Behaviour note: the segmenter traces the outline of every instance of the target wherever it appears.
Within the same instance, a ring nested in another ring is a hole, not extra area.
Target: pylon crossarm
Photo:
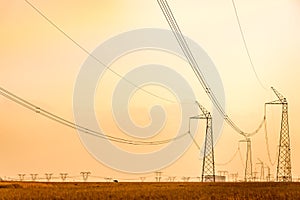
[[[210,112],[205,109],[197,100],[196,103],[202,112],[205,117],[207,118],[211,118],[211,116]]]
[[[279,101],[281,101],[283,104],[284,100],[285,102],[286,100],[282,94],[277,91],[274,87],[271,87],[271,88],[277,97],[278,97]]]
[[[267,103],[264,104],[267,105],[281,105],[284,103],[279,100],[275,100]]]
[[[196,116],[190,117],[190,119],[207,119],[207,117],[205,115],[201,114]]]

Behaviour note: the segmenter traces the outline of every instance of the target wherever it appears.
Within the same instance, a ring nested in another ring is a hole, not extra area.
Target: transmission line
[[[249,137],[254,135],[259,132],[259,131],[262,127],[265,121],[265,117],[259,125],[257,129],[256,129],[252,132],[245,132],[240,129],[229,117],[226,113],[213,92],[210,88],[193,55],[181,31],[171,10],[167,2],[167,0],[157,0],[158,4],[164,15],[173,33],[183,52],[186,57],[188,62],[195,74],[202,87],[210,99],[213,104],[224,119],[227,123],[229,125],[238,133],[246,137]]]
[[[260,86],[266,90],[267,90],[267,89],[262,82],[257,73],[251,56],[249,50],[244,34],[244,32],[242,28],[238,14],[236,5],[235,4],[234,0],[232,0],[232,4],[234,9],[235,14],[239,28],[239,29],[243,42],[248,58],[251,66],[256,78],[260,85]]]
[[[248,133],[243,131],[228,117],[212,91],[208,85],[201,71],[198,66],[196,61],[192,53],[189,48],[185,39],[182,34],[180,29],[166,0],[157,0],[175,36],[189,63],[197,77],[202,86],[214,105],[227,123],[237,132],[246,137],[252,136],[258,132],[261,128],[264,122],[264,119],[259,126],[255,131]],[[31,3],[27,0],[24,1],[29,5],[41,16],[49,23],[53,26],[66,37],[87,54],[97,61],[97,62],[116,75],[132,85],[137,88],[150,95],[169,102],[171,103],[175,103],[175,101],[162,97],[142,88],[124,77],[120,74],[113,70],[108,66],[103,63],[103,62],[93,55],[86,49],[71,37],[52,21],[36,7]]]
[[[100,138],[103,139],[119,143],[127,144],[132,145],[159,145],[168,143],[179,139],[189,134],[189,132],[184,133],[176,137],[168,139],[156,141],[151,141],[131,140],[112,136],[104,134],[100,132],[93,130],[72,122],[61,117],[38,106],[16,95],[1,87],[0,88],[0,95],[28,109],[49,119],[56,122],[68,127],[71,128],[75,129],[83,133],[89,134]]]
[[[139,90],[140,90],[147,94],[167,102],[172,103],[181,103],[161,96],[151,92],[134,83],[114,70],[104,63],[98,58],[91,53],[84,47],[78,42],[74,39],[61,28],[49,18],[39,9],[30,2],[31,1],[25,0],[26,3],[31,7],[43,18],[56,29],[61,33],[68,39],[78,47],[89,56],[92,58],[102,66],[110,71],[117,76],[133,86]]]
[[[238,151],[239,153],[239,157],[243,167],[245,167],[242,155],[240,150]]]
[[[240,150],[239,144],[237,149],[229,160],[223,163],[216,163],[216,165],[223,166],[227,165],[233,161],[234,159],[238,154]]]
[[[267,117],[266,112],[266,103],[265,105],[265,110],[264,108],[265,116],[266,120],[264,126],[265,135],[265,139],[267,151],[268,158],[271,165],[274,166],[276,162],[276,158],[278,158],[278,153],[277,151],[276,156],[274,160],[275,161],[272,161],[270,151],[269,141],[268,137],[267,124],[267,120],[266,115]]]

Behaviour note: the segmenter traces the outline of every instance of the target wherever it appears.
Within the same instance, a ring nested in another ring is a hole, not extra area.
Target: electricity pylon
[[[205,140],[204,153],[202,171],[202,182],[215,182],[215,172],[214,153],[213,138],[212,119],[210,112],[209,112],[201,105],[196,101],[196,102],[203,114],[196,117],[198,119],[206,119],[206,131]]]
[[[156,173],[155,171],[156,178],[155,176],[156,182],[160,182],[162,177],[161,178],[162,172],[158,171]]]
[[[51,173],[45,173],[46,179],[49,183],[52,178],[52,175],[54,174]]]
[[[261,161],[258,157],[258,160],[259,162],[255,164],[260,165],[260,181],[264,181],[265,176],[264,175],[264,167],[265,169],[263,161]]]
[[[36,181],[38,174],[30,174],[31,176],[32,181]]]
[[[274,87],[270,88],[272,89],[276,96],[279,99],[265,104],[268,105],[282,105],[282,111],[281,126],[279,142],[279,149],[277,166],[277,170],[276,181],[281,182],[292,182],[291,163],[290,141],[289,133],[288,112],[288,103],[286,99],[283,95],[278,92]]]
[[[245,182],[253,181],[252,180],[253,176],[252,175],[252,157],[251,142],[250,138],[246,137],[245,140],[240,140],[240,142],[245,142],[247,143],[246,156],[246,158],[245,173],[244,178]]]
[[[89,176],[91,173],[92,172],[80,172],[81,176],[82,175],[84,183],[85,182],[87,181]]]
[[[68,173],[60,173],[61,178],[63,182],[67,179]]]
[[[21,181],[23,181],[26,174],[18,174],[20,182]]]
[[[272,181],[271,180],[270,168],[267,164],[265,168],[268,170],[268,173],[266,177],[266,181],[268,182]]]
[[[144,182],[146,178],[147,177],[140,177],[141,182]]]

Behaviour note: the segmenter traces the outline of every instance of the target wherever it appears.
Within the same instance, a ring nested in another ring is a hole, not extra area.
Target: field
[[[87,199],[171,199],[228,199],[236,200],[241,199],[300,199],[300,183],[265,183],[261,182],[251,183],[203,183],[195,182],[153,183],[84,183],[51,183],[29,182],[0,182],[0,199],[8,200],[13,199],[78,199],[82,200]]]

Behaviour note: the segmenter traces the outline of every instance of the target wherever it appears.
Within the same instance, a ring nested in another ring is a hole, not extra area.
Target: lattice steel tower
[[[245,182],[253,181],[252,180],[253,176],[252,175],[252,155],[251,142],[250,138],[247,138],[246,136],[245,140],[241,140],[240,142],[245,142],[247,143],[246,156],[246,160],[245,171],[244,178]]]
[[[281,126],[279,144],[279,150],[277,167],[277,171],[276,180],[280,182],[291,182],[292,180],[291,165],[291,161],[290,140],[289,133],[288,112],[288,103],[286,99],[276,89],[272,87],[273,92],[275,93],[278,98],[279,99],[265,104],[278,105],[282,105],[282,111]]]
[[[206,119],[206,129],[205,140],[204,153],[202,171],[202,182],[215,182],[215,172],[214,153],[213,138],[212,119],[210,112],[209,112],[201,105],[196,101],[196,102],[203,114],[201,115],[199,115],[199,119]]]

